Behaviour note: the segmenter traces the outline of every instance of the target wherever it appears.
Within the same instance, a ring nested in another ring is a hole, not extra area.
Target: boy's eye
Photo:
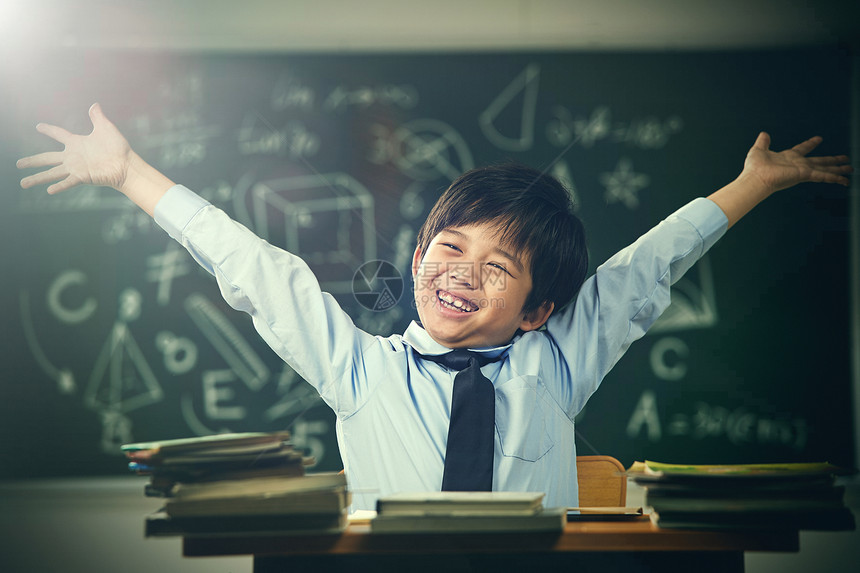
[[[450,248],[457,251],[461,251],[460,250],[456,245],[449,243],[442,243],[442,245]]]
[[[489,266],[502,271],[506,273],[506,274],[510,274],[510,273],[507,269],[507,268],[500,264],[496,263],[488,263],[488,267]]]

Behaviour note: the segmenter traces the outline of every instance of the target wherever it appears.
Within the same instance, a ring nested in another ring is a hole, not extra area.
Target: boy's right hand
[[[78,185],[86,184],[112,187],[124,194],[147,213],[153,216],[156,205],[173,183],[170,179],[148,164],[132,150],[125,138],[111,121],[104,115],[99,104],[94,104],[88,112],[94,128],[89,135],[77,135],[57,126],[42,124],[37,125],[37,130],[64,145],[63,151],[46,152],[20,159],[17,163],[18,168],[49,168],[21,180],[21,187],[27,188],[46,183],[52,183],[47,189],[48,193],[55,194]]]
[[[127,180],[130,161],[133,153],[127,141],[115,126],[102,112],[100,105],[97,103],[91,106],[89,113],[93,126],[92,132],[87,135],[77,135],[57,126],[41,123],[35,128],[40,132],[65,145],[64,150],[46,152],[20,159],[17,163],[17,168],[51,167],[40,172],[21,179],[21,186],[26,189],[41,184],[55,182],[46,189],[49,194],[56,194],[78,185],[87,184],[112,187],[120,191]]]

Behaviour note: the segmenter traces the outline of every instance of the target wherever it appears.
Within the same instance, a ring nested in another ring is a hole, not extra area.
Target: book
[[[175,485],[172,492],[174,499],[183,501],[267,495],[280,495],[346,487],[346,479],[344,474],[331,472],[326,472],[295,477],[257,477],[245,479],[200,481],[196,482],[180,482]]]
[[[346,528],[347,522],[346,512],[332,513],[292,515],[250,515],[173,517],[164,512],[160,511],[145,517],[145,537],[181,536],[194,537],[250,536],[273,535],[339,534]]]
[[[165,503],[164,510],[168,515],[175,517],[201,516],[260,515],[299,515],[333,513],[344,513],[351,503],[351,497],[344,487],[296,492],[264,492],[226,497],[194,499],[171,498]]]
[[[837,509],[828,510],[776,511],[756,511],[752,510],[741,512],[711,511],[677,511],[653,509],[650,514],[651,522],[662,528],[687,529],[730,530],[779,529],[834,531],[854,530],[855,526],[855,519],[849,508],[844,507]]]
[[[802,511],[835,510],[844,507],[840,490],[834,489],[834,494],[828,497],[816,498],[800,498],[792,496],[751,496],[742,492],[731,496],[695,495],[686,494],[682,496],[658,494],[646,490],[645,504],[664,511],[687,512],[721,512],[730,513],[764,511],[776,512],[781,511]]]
[[[644,514],[642,507],[568,507],[566,513],[567,521],[623,521],[641,518]]]
[[[157,457],[167,457],[181,454],[204,455],[217,455],[258,452],[268,449],[275,449],[288,440],[290,436],[289,432],[255,432],[218,434],[205,436],[133,443],[122,445],[121,450],[129,459],[140,460],[147,460]]]
[[[527,515],[424,515],[420,516],[379,514],[370,521],[372,534],[444,533],[496,533],[529,532],[559,532],[563,530],[566,519],[566,508],[549,508]]]
[[[828,463],[742,464],[716,465],[684,465],[647,461],[634,463],[628,471],[634,481],[645,488],[645,503],[652,508],[651,519],[658,527],[693,529],[795,529],[840,530],[855,528],[853,516],[844,503],[844,487],[835,485],[835,477],[852,472]]]
[[[804,463],[725,464],[707,465],[673,464],[647,460],[635,462],[629,469],[627,473],[637,479],[650,476],[656,478],[708,478],[712,479],[729,478],[736,480],[745,478],[760,479],[769,479],[776,478],[794,480],[805,478],[819,478],[852,473],[851,471],[826,462]]]
[[[392,494],[381,498],[377,501],[377,512],[381,515],[431,516],[460,515],[531,515],[541,511],[544,494],[537,492],[458,492],[445,491],[439,492],[405,493]]]
[[[313,460],[296,451],[288,441],[289,432],[277,432],[269,433],[253,432],[249,433],[226,434],[150,442],[142,442],[121,446],[128,460],[129,470],[141,475],[150,475],[150,481],[145,487],[144,494],[151,497],[171,497],[177,484],[186,483],[250,479],[260,477],[278,477],[287,478],[304,476],[306,465],[311,464]]]

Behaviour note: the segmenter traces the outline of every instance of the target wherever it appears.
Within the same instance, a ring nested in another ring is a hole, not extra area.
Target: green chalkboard
[[[176,180],[196,190],[268,240],[301,254],[360,326],[375,333],[401,332],[413,317],[409,294],[374,307],[352,293],[353,276],[363,263],[382,259],[407,276],[416,232],[435,199],[457,174],[473,166],[509,159],[552,171],[568,185],[587,227],[592,262],[600,263],[682,204],[735,178],[759,130],[767,130],[781,149],[816,133],[824,136],[823,154],[848,151],[849,56],[837,49],[775,52],[677,53],[298,54],[256,55],[84,52],[27,55],[2,67],[4,91],[0,214],[3,266],[0,390],[0,478],[124,472],[119,444],[224,431],[292,429],[296,443],[317,456],[319,470],[340,468],[332,415],[313,390],[260,341],[247,317],[226,307],[211,278],[141,212],[109,189],[83,188],[51,198],[41,189],[21,191],[13,160],[51,145],[33,129],[40,120],[88,132],[87,107],[98,100],[141,155]],[[623,358],[578,419],[579,452],[612,454],[626,464],[641,458],[694,463],[820,460],[852,465],[848,301],[848,194],[843,188],[803,185],[773,198],[740,223],[676,286],[673,305],[653,330]]]

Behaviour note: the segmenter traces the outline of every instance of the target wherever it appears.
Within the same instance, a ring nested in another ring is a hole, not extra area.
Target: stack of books
[[[380,498],[377,503],[377,515],[371,521],[371,533],[453,533],[476,532],[559,532],[564,528],[566,508],[543,508],[544,493],[522,492],[428,492],[396,494]]]
[[[305,466],[313,461],[291,447],[288,432],[227,434],[126,445],[122,448],[129,460],[129,470],[151,477],[144,489],[147,496],[163,498],[163,508],[146,518],[146,536],[187,535],[243,535],[338,532],[345,528],[347,509],[351,502],[344,475],[334,473],[305,474]]]
[[[853,530],[855,526],[853,515],[843,502],[844,486],[836,485],[836,477],[851,472],[827,463],[746,464],[726,465],[681,465],[647,461],[633,463],[627,474],[646,490],[645,505],[651,507],[651,519],[658,527],[693,529],[766,529]]]

